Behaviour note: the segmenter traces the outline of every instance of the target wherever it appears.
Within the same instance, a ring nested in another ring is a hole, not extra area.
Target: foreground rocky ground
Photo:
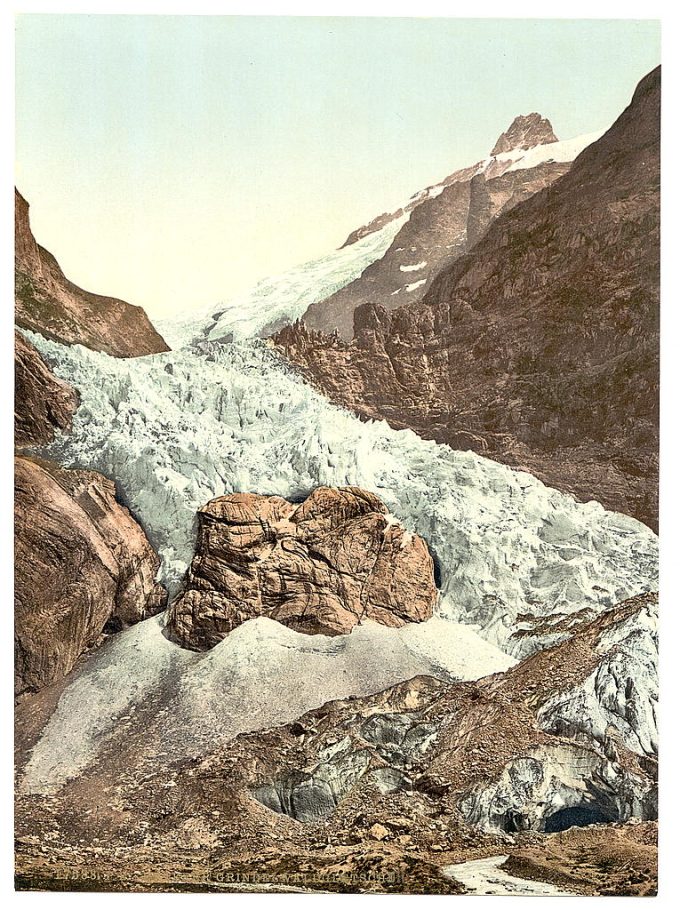
[[[590,621],[569,619],[563,641],[522,661],[510,670],[473,682],[452,684],[421,676],[371,696],[330,703],[282,727],[244,734],[205,754],[172,759],[156,722],[157,705],[140,703],[132,716],[121,718],[116,735],[102,741],[95,758],[82,773],[59,787],[31,793],[22,783],[26,760],[65,685],[63,681],[19,702],[17,716],[17,871],[19,888],[103,890],[282,890],[462,893],[461,883],[442,874],[447,865],[504,854],[510,875],[547,882],[578,893],[650,894],[655,890],[656,747],[647,734],[647,709],[655,704],[654,680],[644,689],[644,640],[652,642],[656,598],[649,595],[632,599]],[[607,709],[601,718],[587,698],[596,693]]]

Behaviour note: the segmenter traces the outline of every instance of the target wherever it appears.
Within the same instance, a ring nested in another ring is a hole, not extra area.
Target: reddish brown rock
[[[396,524],[377,497],[356,487],[334,489],[320,486],[299,506],[280,498],[238,493],[213,500],[199,511],[198,541],[184,591],[169,610],[168,631],[182,645],[199,651],[213,647],[234,628],[252,617],[265,615],[303,633],[335,635],[348,633],[360,620],[369,619],[393,627],[430,618],[437,597],[433,561],[424,541]]]
[[[604,136],[583,151],[566,175],[497,218],[472,251],[438,274],[421,305],[388,312],[384,305],[366,304],[355,312],[355,339],[349,344],[298,324],[280,332],[274,341],[328,397],[364,416],[383,419],[459,449],[470,449],[531,472],[550,485],[632,515],[656,529],[658,485],[659,255],[659,135],[660,69],[643,78],[630,105]]]
[[[19,333],[15,331],[15,444],[19,447],[47,444],[54,439],[55,430],[69,431],[73,416],[79,401],[76,391],[53,374],[33,345]]]
[[[67,279],[52,254],[37,244],[31,230],[28,203],[15,189],[15,319],[18,326],[38,332],[44,336],[66,344],[80,344],[119,357],[130,357],[162,352],[170,349],[152,325],[143,309],[118,299],[94,294],[80,288]]]
[[[62,469],[52,463],[15,458],[15,689],[18,694],[26,690],[37,690],[67,675],[83,652],[97,643],[103,632],[116,631],[162,610],[167,596],[162,586],[154,580],[160,563],[145,535],[126,508],[116,502],[114,483],[94,472]]]

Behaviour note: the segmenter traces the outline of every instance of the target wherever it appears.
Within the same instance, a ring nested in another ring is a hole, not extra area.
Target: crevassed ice
[[[213,497],[242,490],[299,499],[319,485],[359,485],[377,494],[406,528],[424,536],[435,556],[441,573],[440,613],[480,627],[482,636],[510,653],[527,654],[528,639],[510,640],[518,614],[542,615],[594,606],[602,609],[634,594],[657,589],[657,537],[633,518],[606,511],[596,502],[581,504],[532,477],[469,452],[460,452],[421,438],[409,430],[395,431],[382,421],[363,421],[330,403],[310,387],[262,340],[204,346],[202,351],[183,350],[134,359],[118,359],[77,346],[67,347],[27,332],[58,375],[77,388],[82,398],[70,433],[53,444],[51,453],[66,465],[94,468],[115,479],[123,499],[142,523],[163,561],[163,580],[176,584],[192,556],[196,510]]]
[[[574,688],[557,694],[542,706],[538,715],[539,726],[552,732],[560,732],[566,729],[584,734],[603,743],[613,728],[628,748],[641,755],[656,755],[658,751],[657,711],[659,690],[657,669],[658,659],[658,606],[649,604],[625,621],[617,624],[601,635],[596,649],[602,656],[600,663],[583,682]]]
[[[182,345],[197,337],[215,341],[227,338],[234,340],[273,333],[277,329],[300,318],[310,305],[328,297],[361,275],[364,269],[383,255],[409,216],[405,214],[376,231],[348,246],[259,282],[246,294],[213,308],[214,315],[202,321],[154,320],[157,327],[170,341]]]

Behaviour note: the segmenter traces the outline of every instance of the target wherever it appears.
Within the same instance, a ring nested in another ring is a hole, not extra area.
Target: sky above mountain
[[[549,118],[559,139],[608,127],[628,103],[638,80],[660,62],[659,24],[651,20],[510,20],[150,16],[20,15],[16,27],[16,182],[31,205],[32,226],[38,242],[54,253],[69,278],[89,290],[124,298],[158,318],[228,300],[260,279],[337,248],[351,230],[461,166],[483,159],[516,115],[536,111]]]

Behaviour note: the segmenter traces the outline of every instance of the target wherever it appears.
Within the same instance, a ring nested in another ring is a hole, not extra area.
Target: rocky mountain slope
[[[256,616],[265,615],[303,633],[332,635],[347,634],[361,621],[370,620],[392,627],[430,619],[437,598],[433,561],[423,539],[406,531],[393,519],[377,496],[356,487],[335,488],[317,487],[301,504],[293,504],[282,498],[240,493],[215,499],[198,511],[199,527],[196,550],[180,596],[173,603],[167,623],[168,633],[183,646],[203,650],[216,646],[233,628]]]
[[[56,431],[68,431],[71,427],[73,415],[78,405],[78,395],[68,384],[56,378],[36,349],[21,333],[15,331],[15,392],[14,399],[15,445],[20,448],[29,446],[42,445],[52,442]]]
[[[330,296],[311,304],[302,318],[309,328],[330,333],[337,331],[345,340],[352,337],[354,312],[361,304],[376,303],[390,310],[403,306],[417,304],[425,295],[438,272],[458,259],[478,241],[497,216],[551,183],[569,170],[572,159],[600,134],[583,136],[564,142],[558,142],[548,121],[536,114],[516,117],[507,131],[499,137],[489,157],[449,176],[442,182],[415,195],[409,203],[389,217],[409,216],[382,257],[369,265],[359,277]],[[386,222],[387,216],[381,216],[376,225]]]
[[[114,484],[95,472],[63,470],[51,462],[15,458],[15,693],[43,688],[69,673],[82,653],[99,641],[104,633],[118,631],[165,608],[165,590],[155,580],[159,562],[143,532],[126,509],[116,502]]]
[[[297,324],[277,335],[277,346],[331,399],[367,417],[384,417],[395,427],[410,427],[421,435],[522,467],[559,488],[635,516],[656,528],[657,518],[659,222],[659,128],[660,72],[659,68],[641,80],[630,105],[606,133],[579,155],[567,174],[498,218],[472,251],[437,276],[421,305],[388,312],[384,305],[365,305],[355,312],[355,339],[349,344]]]
[[[69,673],[81,655],[106,637],[165,608],[166,590],[154,580],[160,563],[140,526],[116,498],[115,483],[92,471],[66,470],[51,461],[24,456],[27,450],[39,450],[70,431],[81,398],[69,384],[57,378],[29,339],[20,331],[15,332],[15,447],[22,454],[15,461],[15,690],[18,695],[48,686]],[[54,257],[37,244],[30,228],[28,204],[15,190],[16,323],[22,328],[33,330],[67,344],[82,344],[123,358],[169,350],[142,310],[116,299],[97,296],[81,290],[66,279]]]
[[[150,322],[143,309],[117,299],[89,293],[76,286],[65,277],[55,258],[35,241],[30,225],[28,203],[15,189],[15,317],[17,325],[68,344],[81,344],[120,357],[134,357],[168,350],[167,346]]]

